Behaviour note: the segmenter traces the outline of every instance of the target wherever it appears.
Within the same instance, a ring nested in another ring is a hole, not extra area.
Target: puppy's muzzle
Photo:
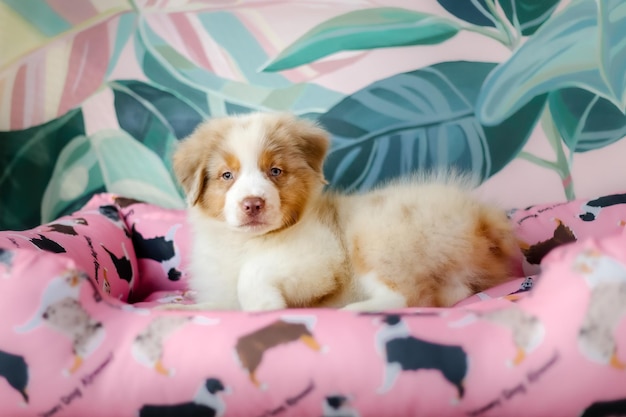
[[[259,197],[246,197],[241,203],[241,209],[248,217],[252,218],[256,217],[261,214],[264,210],[265,204],[265,200]]]

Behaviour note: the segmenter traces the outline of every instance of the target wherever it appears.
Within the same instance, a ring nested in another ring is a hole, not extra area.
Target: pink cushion
[[[3,298],[0,308],[0,416],[138,416],[156,412],[207,407],[220,416],[407,416],[411,415],[490,416],[589,415],[600,409],[617,409],[626,397],[626,302],[626,232],[620,231],[624,205],[603,210],[592,224],[574,219],[584,201],[559,206],[558,219],[573,229],[579,242],[558,248],[544,258],[538,285],[515,302],[501,296],[517,290],[524,276],[449,309],[414,309],[376,314],[361,314],[330,310],[296,310],[259,313],[168,311],[150,309],[167,297],[184,301],[187,234],[183,213],[99,195],[77,213],[53,223],[73,226],[76,236],[69,228],[44,226],[25,232],[0,231],[0,288]],[[521,238],[529,247],[553,234],[556,209],[540,211],[538,207],[525,211],[539,216],[522,222],[524,211],[513,213]],[[98,212],[100,206],[117,205],[124,222],[113,221]],[[129,281],[127,269],[118,258],[128,257],[131,274]],[[111,292],[103,291],[105,268]],[[172,235],[175,255],[168,258]],[[142,302],[126,303],[129,294]],[[76,218],[84,218],[89,225],[76,224]],[[172,268],[183,274],[174,281]]]

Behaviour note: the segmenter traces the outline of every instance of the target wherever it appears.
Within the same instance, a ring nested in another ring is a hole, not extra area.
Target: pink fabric
[[[49,225],[25,232],[0,232],[0,289],[3,295],[0,313],[0,416],[139,416],[174,404],[209,403],[218,416],[492,416],[589,416],[602,407],[617,410],[626,395],[626,303],[626,233],[608,224],[619,217],[618,205],[602,211],[594,222],[596,229],[582,222],[576,232],[578,242],[553,250],[544,259],[537,285],[516,303],[502,297],[519,287],[522,277],[460,306],[448,309],[415,309],[371,315],[329,310],[295,310],[259,313],[167,311],[150,309],[165,297],[184,297],[185,258],[157,260],[137,257],[144,254],[147,239],[174,235],[177,253],[185,253],[187,234],[182,212],[171,211],[102,194],[68,219],[85,218],[90,225],[75,225],[76,236],[49,230]],[[124,245],[134,274],[131,284],[121,279],[105,247],[121,257]],[[67,252],[50,254],[20,236],[54,239]],[[526,221],[520,223],[520,236],[529,244],[537,243],[552,231],[525,230]],[[99,214],[98,207],[117,206],[124,222],[119,223]],[[106,267],[111,295],[102,290],[102,272]],[[168,278],[169,266],[183,273],[176,282]],[[548,209],[534,219],[538,222],[547,212],[545,224],[553,225]],[[142,302],[131,304],[124,302],[129,292]],[[168,250],[167,239],[151,241]],[[519,222],[524,213],[515,212],[512,219]],[[583,201],[569,206],[575,214]],[[88,234],[96,256],[86,243]]]

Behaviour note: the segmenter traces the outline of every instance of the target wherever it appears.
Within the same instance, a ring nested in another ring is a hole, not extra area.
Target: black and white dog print
[[[19,393],[24,401],[28,404],[29,398],[27,391],[28,379],[29,381],[28,365],[23,357],[0,350],[0,376],[6,380],[9,386]],[[7,401],[10,398],[2,394],[3,403]]]
[[[611,195],[605,196],[589,201],[580,208],[582,212],[579,216],[580,219],[584,221],[592,221],[596,220],[600,213],[602,209],[608,207],[620,204],[626,204],[626,194],[615,194]]]
[[[397,378],[402,372],[426,370],[438,370],[445,379],[457,389],[458,399],[464,398],[464,382],[468,369],[468,357],[462,346],[448,345],[431,342],[412,336],[409,328],[399,315],[390,314],[383,318],[383,326],[376,336],[377,348],[384,354],[385,360],[384,382],[378,391],[384,393],[391,390]]]
[[[181,403],[156,405],[152,404],[142,406],[139,412],[139,417],[196,417],[200,416],[207,417],[222,417],[226,410],[226,406],[220,395],[228,390],[218,378],[208,378],[198,389],[195,396],[190,401]]]

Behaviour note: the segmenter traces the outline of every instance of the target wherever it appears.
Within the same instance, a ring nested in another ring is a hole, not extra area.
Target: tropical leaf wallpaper
[[[77,209],[95,193],[108,191],[171,207],[184,207],[181,192],[172,175],[170,157],[174,146],[205,118],[259,110],[287,110],[318,121],[332,133],[332,148],[325,169],[332,186],[359,191],[401,174],[439,166],[453,166],[481,177],[483,190],[498,201],[511,207],[626,190],[626,79],[626,3],[621,0],[221,0],[0,0],[0,229],[26,229]]]

